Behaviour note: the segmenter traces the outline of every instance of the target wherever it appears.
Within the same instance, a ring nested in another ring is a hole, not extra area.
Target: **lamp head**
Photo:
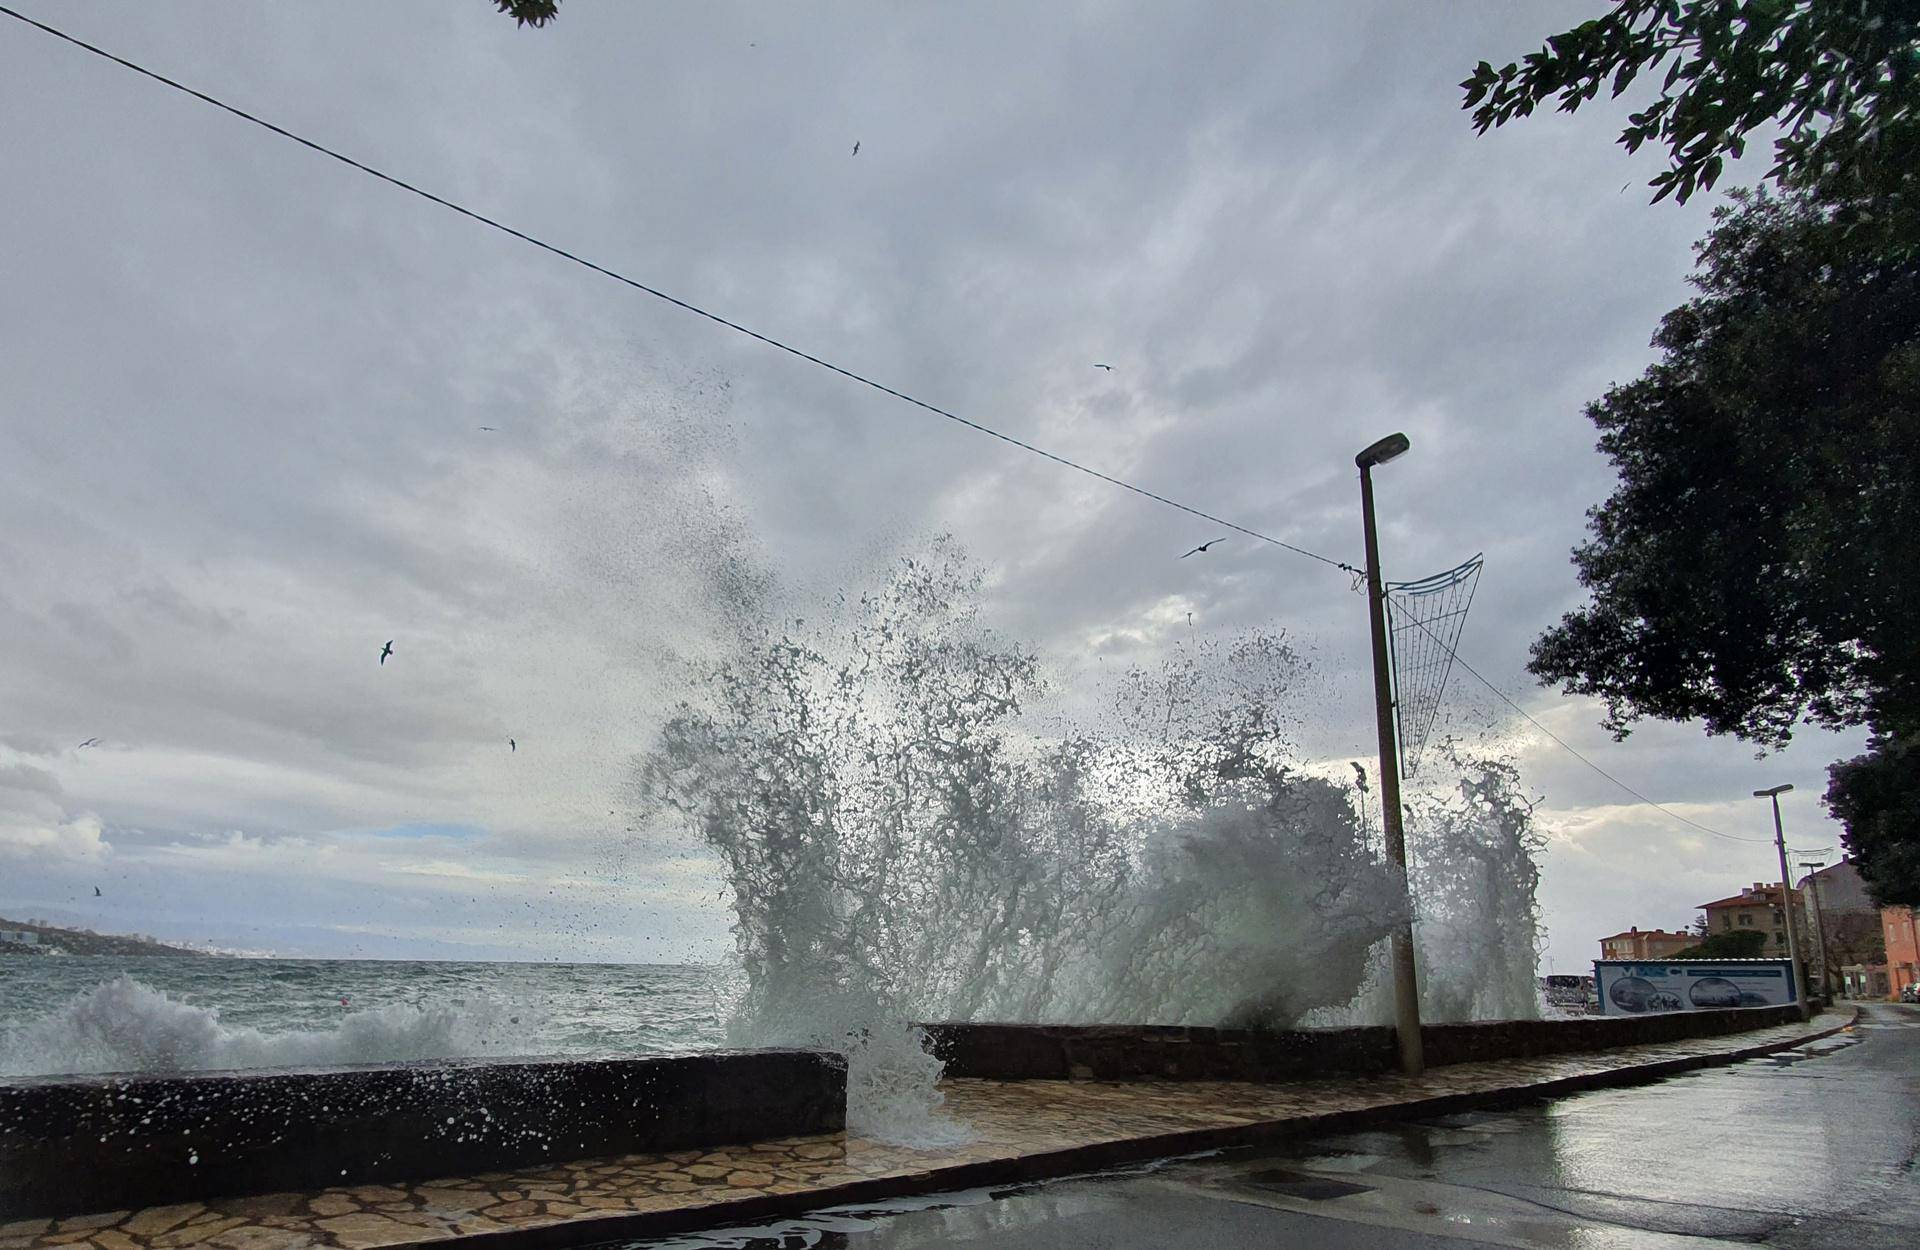
[[[1410,446],[1409,439],[1402,433],[1396,432],[1376,442],[1358,454],[1355,459],[1356,465],[1363,469],[1386,463],[1406,452]]]
[[[1757,790],[1753,792],[1754,797],[1772,797],[1794,790],[1793,784],[1787,783],[1768,789]]]

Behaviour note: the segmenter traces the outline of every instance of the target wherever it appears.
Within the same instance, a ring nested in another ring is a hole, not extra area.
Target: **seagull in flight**
[[[856,141],[853,146],[852,153],[853,156],[857,156],[859,152],[861,145],[860,141]]]
[[[1195,554],[1203,554],[1207,552],[1209,548],[1222,541],[1225,541],[1227,536],[1223,536],[1200,545],[1186,552],[1179,558],[1183,559]]]
[[[98,737],[91,737],[78,745],[75,749],[86,749],[97,745],[100,740]]]
[[[510,753],[517,753],[517,745],[514,738],[510,737],[509,739]]]
[[[102,892],[96,884],[93,888],[94,897],[102,897]]]
[[[383,666],[385,661],[393,652],[393,641],[388,639],[380,655],[379,663]]]
[[[486,426],[482,425],[477,427],[480,431],[493,432],[497,432],[497,427]]]
[[[1096,363],[1092,366],[1097,369],[1105,370],[1111,372],[1113,368],[1112,364],[1100,363]]]

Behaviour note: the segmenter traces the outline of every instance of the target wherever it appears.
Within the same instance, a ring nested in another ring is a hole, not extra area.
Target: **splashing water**
[[[1453,789],[1415,794],[1409,804],[1410,874],[1418,904],[1415,930],[1424,1019],[1434,1022],[1534,1018],[1540,1014],[1540,997],[1535,975],[1542,939],[1535,899],[1539,876],[1536,858],[1545,845],[1530,822],[1533,804],[1526,799],[1516,769],[1509,761],[1473,754],[1448,742],[1433,761],[1435,775],[1455,777]]]
[[[936,541],[925,555],[904,560],[885,589],[839,605],[827,624],[746,633],[737,653],[714,667],[705,701],[683,703],[640,768],[640,793],[653,809],[681,820],[718,853],[733,891],[736,943],[748,982],[733,1023],[739,1042],[830,1045],[850,1057],[849,1125],[872,1136],[924,1144],[958,1131],[937,1114],[937,1069],[909,1021],[945,1019],[1266,1025],[1384,1017],[1377,947],[1410,912],[1404,881],[1382,858],[1349,788],[1313,775],[1296,762],[1278,713],[1301,664],[1284,639],[1266,634],[1187,648],[1161,673],[1129,672],[1097,727],[1042,733],[1029,712],[1047,693],[1037,656],[980,623],[979,576],[950,542]],[[1416,795],[1413,808],[1428,1002],[1438,1020],[1480,1011],[1533,1015],[1533,843],[1511,768],[1453,756],[1466,777],[1455,791]]]
[[[0,1035],[0,1073],[14,1076],[82,1072],[172,1071],[384,1062],[514,1052],[512,1020],[506,1007],[486,1003],[424,1008],[398,1004],[348,1014],[332,1029],[268,1031],[222,1023],[218,1010],[189,1004],[123,975],[74,996],[59,1009]]]
[[[1283,637],[1266,633],[1180,645],[1160,670],[1123,673],[1091,715],[1058,712],[1038,655],[982,624],[979,575],[951,542],[900,563],[882,589],[837,603],[814,625],[767,626],[767,579],[740,572],[721,587],[734,606],[731,648],[667,722],[639,770],[639,794],[650,815],[686,826],[718,856],[731,889],[742,981],[727,1033],[736,1044],[825,1046],[848,1056],[850,1127],[885,1140],[928,1146],[963,1141],[969,1130],[940,1114],[939,1065],[912,1021],[952,1020],[1278,1026],[1386,1022],[1392,1013],[1381,960],[1384,939],[1414,910],[1424,1012],[1432,1020],[1535,1016],[1536,838],[1513,766],[1451,745],[1407,798],[1414,899],[1384,857],[1345,761],[1302,762],[1284,719],[1305,667]],[[262,1032],[121,977],[0,1035],[0,1073],[272,1067],[526,1052],[527,1032],[497,1004],[388,1005],[314,1027]]]

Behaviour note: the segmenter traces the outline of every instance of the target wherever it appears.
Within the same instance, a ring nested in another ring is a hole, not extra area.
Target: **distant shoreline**
[[[24,922],[0,917],[0,956],[43,957],[102,955],[121,956],[188,956],[214,958],[210,952],[168,945],[143,936],[111,935]],[[30,939],[20,935],[33,935]]]

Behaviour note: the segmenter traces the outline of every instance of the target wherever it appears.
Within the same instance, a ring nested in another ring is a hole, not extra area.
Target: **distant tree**
[[[1529,668],[1540,679],[1605,701],[1608,727],[1619,737],[1640,717],[1703,722],[1708,731],[1780,747],[1803,720],[1834,728],[1866,725],[1877,732],[1873,751],[1836,776],[1835,797],[1864,876],[1884,898],[1911,896],[1920,820],[1893,818],[1856,830],[1848,813],[1911,812],[1920,792],[1911,745],[1920,734],[1920,475],[1920,258],[1813,192],[1783,197],[1740,191],[1699,248],[1695,298],[1667,315],[1653,341],[1663,356],[1638,379],[1615,387],[1586,409],[1620,478],[1612,497],[1589,513],[1590,539],[1573,552],[1577,575],[1592,597],[1535,642]]]
[[[1815,945],[1815,954],[1820,948],[1826,951],[1826,970],[1831,983],[1841,979],[1841,969],[1852,964],[1872,964],[1885,962],[1884,932],[1878,913],[1843,912],[1822,915],[1822,940]]]
[[[1884,906],[1897,905],[1920,906],[1920,747],[1913,736],[1888,734],[1871,737],[1867,754],[1831,765],[1825,801],[1831,813],[1845,825],[1843,840],[1874,901]]]
[[[514,18],[519,26],[542,27],[556,19],[559,0],[495,0],[497,10]]]
[[[1706,958],[1748,959],[1760,956],[1765,947],[1766,937],[1764,931],[1749,929],[1729,931],[1708,936],[1699,943],[1676,952],[1671,959]]]
[[[1831,193],[1912,207],[1920,166],[1920,4],[1904,0],[1620,0],[1605,14],[1550,38],[1542,48],[1498,70],[1483,60],[1461,86],[1479,132],[1525,116],[1551,96],[1569,113],[1594,98],[1604,85],[1617,97],[1644,71],[1666,69],[1657,100],[1630,118],[1619,139],[1630,153],[1651,140],[1669,149],[1670,167],[1651,180],[1656,201],[1672,193],[1680,203],[1717,180],[1725,158],[1741,156],[1751,131],[1778,126],[1774,164],[1767,174],[1785,188],[1824,187]]]

